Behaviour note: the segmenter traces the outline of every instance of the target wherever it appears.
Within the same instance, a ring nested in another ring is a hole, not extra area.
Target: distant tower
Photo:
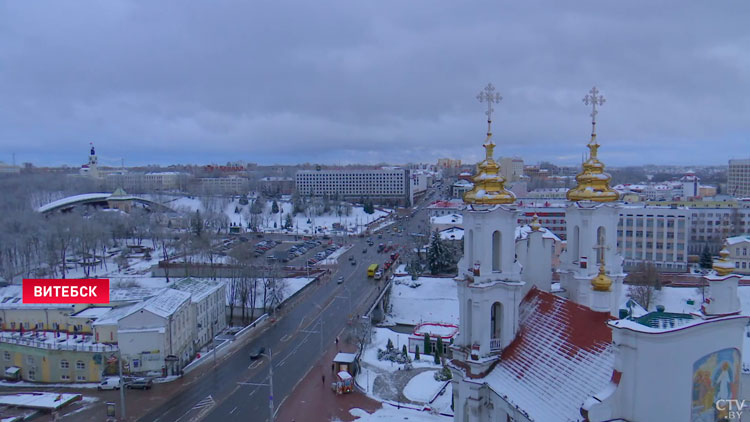
[[[597,106],[604,104],[605,100],[594,86],[583,99],[584,103],[592,106],[592,128],[591,139],[588,145],[590,156],[582,165],[582,171],[576,176],[577,186],[568,191],[567,197],[571,202],[566,211],[567,239],[566,251],[561,257],[561,285],[569,299],[582,305],[597,310],[604,310],[603,301],[609,301],[608,311],[613,315],[618,315],[618,301],[624,276],[622,269],[622,259],[617,253],[617,226],[619,210],[617,203],[619,194],[609,186],[611,176],[604,172],[604,164],[597,159],[599,145],[596,139],[596,124]],[[610,287],[604,286],[606,280],[611,280]]]
[[[90,143],[91,148],[90,149],[90,154],[88,159],[88,163],[82,167],[80,171],[82,175],[86,175],[93,178],[99,178],[98,165],[98,160],[93,143]]]

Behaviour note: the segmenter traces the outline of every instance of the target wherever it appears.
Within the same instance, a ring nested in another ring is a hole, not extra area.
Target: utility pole
[[[270,347],[268,351],[269,367],[269,398],[270,422],[274,422],[274,417],[275,417],[274,413],[273,390],[273,372],[272,353]]]
[[[121,409],[121,418],[124,422],[126,419],[126,414],[125,391],[125,385],[122,370],[122,354],[120,349],[118,347],[118,358],[119,380],[120,391]]]

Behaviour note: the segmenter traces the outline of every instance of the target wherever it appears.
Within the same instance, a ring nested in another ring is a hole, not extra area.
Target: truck
[[[378,264],[371,264],[368,268],[367,273],[368,277],[374,277],[378,269]]]

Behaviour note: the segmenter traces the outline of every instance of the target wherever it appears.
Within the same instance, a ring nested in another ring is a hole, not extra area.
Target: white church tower
[[[513,206],[515,195],[504,187],[505,180],[500,173],[500,168],[493,158],[494,145],[491,130],[492,104],[502,100],[491,83],[476,97],[487,104],[488,127],[486,140],[484,144],[486,155],[484,160],[478,164],[478,171],[474,179],[474,187],[463,196],[467,206],[464,211],[464,255],[459,264],[457,279],[460,323],[459,336],[453,347],[455,359],[461,362],[467,375],[472,376],[486,373],[499,358],[503,348],[508,346],[518,331],[518,308],[524,293],[525,284],[522,278],[522,266],[516,259],[516,231],[518,212]]]
[[[592,106],[592,128],[591,139],[588,145],[590,156],[582,165],[582,171],[576,176],[577,186],[567,192],[567,197],[571,202],[566,211],[567,247],[561,258],[561,286],[570,300],[598,311],[606,311],[617,317],[619,305],[617,302],[625,275],[622,270],[622,259],[617,253],[617,226],[619,207],[619,194],[608,186],[612,176],[604,172],[604,165],[597,157],[599,145],[596,139],[596,124],[597,106],[604,104],[605,100],[594,86],[583,99],[584,103]],[[611,286],[606,286],[605,280],[611,280]]]
[[[88,163],[82,166],[80,170],[80,174],[94,178],[99,178],[98,164],[98,160],[93,143],[90,143],[91,147],[90,150],[90,154],[88,159]]]

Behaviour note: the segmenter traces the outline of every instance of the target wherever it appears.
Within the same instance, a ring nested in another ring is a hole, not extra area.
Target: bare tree
[[[651,307],[658,294],[658,292],[661,288],[661,283],[659,278],[659,274],[652,262],[644,262],[639,265],[636,270],[630,273],[624,282],[630,285],[628,291],[628,296],[642,306],[647,310]]]

